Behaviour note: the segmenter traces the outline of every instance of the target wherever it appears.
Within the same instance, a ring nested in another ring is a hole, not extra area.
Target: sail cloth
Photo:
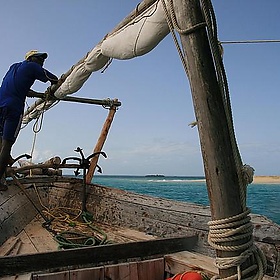
[[[139,11],[134,12],[134,16],[124,25],[120,24],[120,28],[108,35],[82,59],[69,70],[66,74],[62,75],[63,82],[60,86],[54,93],[55,97],[59,99],[62,99],[68,95],[74,93],[80,89],[93,72],[95,72],[103,68],[111,58],[120,59],[129,59],[146,54],[157,46],[160,41],[170,32],[165,18],[165,14],[160,0],[156,1],[143,1],[143,5],[147,5],[147,2],[150,2],[148,7],[142,12],[138,14]],[[23,124],[27,124],[33,119],[37,118],[41,112],[49,109],[56,101],[52,100],[46,101],[38,99],[24,114]]]
[[[147,10],[145,14],[141,14],[128,24],[114,34],[108,37],[102,42],[101,46],[102,54],[109,57],[119,59],[129,59],[146,54],[154,48],[169,32],[169,28],[167,23],[165,19],[165,14],[162,5],[161,1],[155,3]]]
[[[87,55],[83,61],[75,66],[72,70],[70,74],[54,94],[56,98],[62,99],[66,96],[73,93],[77,91],[82,87],[86,80],[90,77],[91,73],[99,70],[103,68],[106,64],[109,61],[110,57],[104,56],[101,52],[100,44],[87,54]]]

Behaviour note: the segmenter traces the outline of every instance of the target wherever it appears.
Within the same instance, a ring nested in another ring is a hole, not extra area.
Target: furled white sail
[[[128,59],[143,55],[147,53],[153,49],[169,32],[169,28],[167,23],[165,17],[164,11],[161,2],[157,2],[150,6],[149,8],[145,13],[138,16],[132,21],[121,29],[104,40],[101,45],[102,55],[108,56],[112,58],[123,59]]]
[[[142,2],[143,6],[147,7],[143,12],[139,13],[139,10],[135,11],[133,16],[113,32],[108,35],[82,59],[76,64],[61,78],[63,81],[59,88],[58,87],[54,93],[56,98],[61,99],[70,94],[77,92],[83,85],[93,72],[100,70],[106,65],[111,58],[120,59],[129,59],[146,54],[157,46],[160,41],[170,32],[165,17],[161,0],[155,1],[151,0]],[[23,119],[23,123],[26,124],[39,116],[41,112],[50,108],[56,101],[51,101],[37,100],[25,113]]]
[[[73,68],[69,76],[65,80],[55,93],[55,96],[60,99],[64,98],[65,96],[73,93],[79,90],[83,86],[84,82],[88,79],[92,72],[98,71],[106,65],[110,58],[106,56],[102,55],[100,45],[97,45],[94,49],[90,51],[84,59]]]

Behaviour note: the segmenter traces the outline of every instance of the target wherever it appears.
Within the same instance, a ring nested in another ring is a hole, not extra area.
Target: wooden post
[[[93,152],[95,153],[101,151],[106,140],[109,130],[115,114],[117,107],[113,105],[114,106],[111,106],[106,120],[104,124],[99,137],[96,145]],[[99,155],[96,156],[91,159],[91,161],[90,166],[86,176],[86,183],[89,184],[91,183],[97,164],[99,157]],[[113,100],[116,101],[118,100]]]
[[[181,41],[187,67],[188,76],[190,83],[195,112],[197,120],[206,179],[207,186],[210,203],[212,220],[221,219],[237,215],[243,212],[238,176],[238,171],[234,159],[234,147],[232,147],[230,139],[230,133],[226,118],[226,112],[223,104],[222,95],[219,93],[220,89],[218,84],[213,60],[205,27],[203,27],[189,34],[180,34]],[[187,29],[205,21],[202,15],[200,5],[200,1],[194,0],[173,0],[175,9],[176,18],[180,29]],[[220,277],[227,277],[236,274],[236,268],[224,269],[220,271]],[[242,252],[226,252],[217,250],[217,257],[226,257],[237,256]],[[229,245],[239,245],[240,241],[232,241]],[[247,239],[241,241],[246,243]],[[244,268],[249,264],[245,263]]]

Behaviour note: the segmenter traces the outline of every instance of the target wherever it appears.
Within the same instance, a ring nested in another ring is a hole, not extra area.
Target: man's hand
[[[56,96],[55,98],[54,93],[53,86],[52,85],[48,87],[44,94],[44,98],[45,100],[56,99]]]

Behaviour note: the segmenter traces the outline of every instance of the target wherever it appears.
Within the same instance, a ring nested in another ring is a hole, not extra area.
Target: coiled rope
[[[56,236],[53,237],[58,244],[60,249],[62,248],[64,249],[84,247],[100,245],[109,244],[113,242],[107,238],[107,234],[93,224],[93,215],[89,212],[85,212],[79,209],[68,207],[57,207],[49,208],[44,205],[41,198],[36,185],[33,185],[40,204],[43,208],[42,212],[43,212],[50,222],[47,229]]]
[[[201,8],[205,23],[198,24],[191,28],[184,30],[179,27],[175,16],[173,0],[161,0],[162,2],[168,24],[186,74],[188,75],[186,62],[176,36],[175,32],[187,34],[194,31],[198,28],[203,27],[206,23],[211,51],[213,56],[216,73],[219,86],[223,101],[230,135],[230,139],[233,150],[235,163],[238,175],[238,179],[240,190],[240,196],[243,212],[239,215],[219,220],[209,221],[209,232],[208,241],[211,246],[217,250],[226,251],[235,251],[246,250],[237,257],[227,258],[216,258],[216,266],[220,269],[227,269],[233,267],[237,267],[237,274],[223,279],[230,280],[236,279],[240,280],[245,275],[255,272],[255,275],[246,278],[252,280],[262,279],[266,269],[266,260],[264,255],[261,250],[254,245],[253,240],[253,227],[249,215],[250,211],[246,206],[246,197],[247,187],[253,180],[254,170],[251,166],[242,164],[242,160],[238,149],[237,142],[235,137],[229,91],[226,74],[222,58],[222,49],[218,39],[217,30],[217,26],[213,7],[210,0],[200,0]],[[256,263],[241,272],[241,265],[253,256],[255,257]],[[225,243],[239,240],[244,241],[244,239],[249,240],[240,246],[226,246]],[[215,279],[221,278],[215,275]],[[167,1],[169,12],[166,3]]]
[[[250,222],[251,218],[248,216],[251,210],[247,209],[246,211],[238,215],[229,218],[211,221],[208,223],[209,227],[208,243],[217,250],[230,252],[237,251],[244,251],[239,256],[223,258],[216,258],[215,263],[216,267],[220,269],[227,269],[235,266],[237,270],[237,274],[226,278],[220,278],[215,276],[211,279],[222,279],[226,280],[245,279],[253,279],[255,280],[263,278],[266,268],[266,259],[262,251],[258,247],[254,245],[252,237],[253,227],[252,223]],[[241,271],[241,265],[253,256],[257,263]],[[245,243],[233,246],[223,245],[233,241],[241,241],[245,239],[249,240]],[[244,276],[255,271],[257,271],[255,275],[248,278],[241,278]]]
[[[68,249],[69,248],[75,248],[92,246],[105,244],[112,243],[111,241],[107,239],[107,235],[103,231],[96,227],[92,223],[92,217],[91,213],[87,212],[82,212],[81,216],[84,222],[80,222],[77,218],[81,215],[79,215],[74,219],[70,219],[68,214],[64,216],[56,217],[58,219],[52,227],[52,229],[59,233],[56,234],[54,239],[58,242],[60,248]]]

